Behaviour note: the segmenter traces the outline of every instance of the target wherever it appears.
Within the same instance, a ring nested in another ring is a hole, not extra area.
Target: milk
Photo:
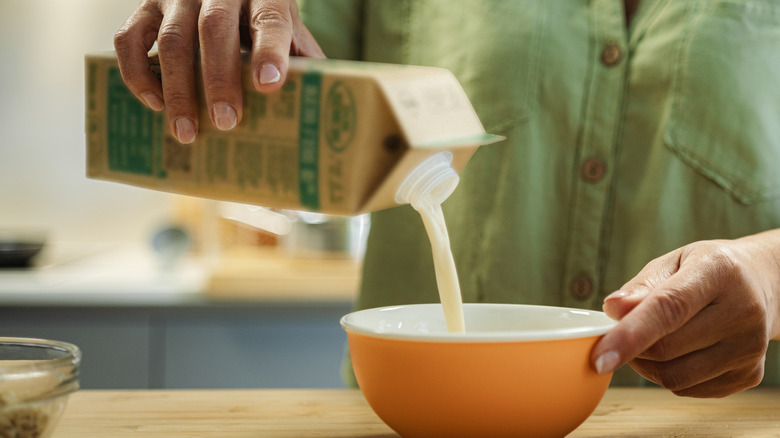
[[[459,176],[452,167],[453,155],[449,150],[433,153],[412,170],[400,185],[395,196],[396,203],[408,203],[420,214],[431,243],[436,279],[448,331],[461,333],[465,331],[465,327],[459,282],[441,205],[455,189],[459,181]]]
[[[449,332],[464,333],[465,327],[461,293],[456,269],[441,205],[434,203],[425,203],[418,208],[431,243],[436,278],[440,299],[442,305],[447,326]]]

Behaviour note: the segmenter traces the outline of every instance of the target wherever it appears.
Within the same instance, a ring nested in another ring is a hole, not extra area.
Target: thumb
[[[619,289],[606,297],[602,307],[605,313],[611,318],[615,320],[620,320],[637,306],[648,294],[651,290],[668,279],[679,269],[680,263],[680,256],[678,250],[653,260],[649,263],[633,278]]]
[[[691,271],[696,268],[684,268],[647,294],[644,300],[639,303],[613,328],[601,338],[592,351],[591,359],[597,371],[602,375],[613,371],[619,366],[633,359],[664,337],[680,328],[709,303],[706,294],[701,294],[689,279],[696,276]]]

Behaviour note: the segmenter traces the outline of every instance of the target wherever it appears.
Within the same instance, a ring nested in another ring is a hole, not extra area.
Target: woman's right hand
[[[197,136],[199,123],[196,93],[195,61],[199,49],[206,103],[211,121],[217,129],[228,130],[236,126],[242,119],[242,99],[240,51],[242,34],[246,35],[251,48],[251,70],[253,84],[259,92],[276,91],[285,81],[290,55],[317,57],[324,57],[323,52],[301,20],[294,0],[144,0],[115,35],[114,43],[122,76],[130,91],[151,109],[158,111],[166,108],[170,129],[181,143],[191,143]],[[156,40],[163,84],[149,68],[148,53]]]

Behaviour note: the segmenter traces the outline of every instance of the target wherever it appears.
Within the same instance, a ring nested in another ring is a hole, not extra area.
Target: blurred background
[[[135,242],[148,239],[149,233],[169,217],[172,206],[171,195],[85,179],[84,92],[84,54],[88,52],[112,50],[114,34],[138,4],[138,0],[2,0],[0,6],[0,110],[0,228],[36,228],[46,230],[49,241],[106,242]]]
[[[243,387],[342,387],[340,373],[345,337],[337,321],[349,310],[358,285],[366,219],[310,218],[301,225],[296,239],[286,239],[246,225],[228,216],[255,217],[250,209],[85,178],[84,89],[84,55],[89,52],[113,50],[113,35],[137,6],[139,0],[0,0],[0,257],[0,263],[22,243],[43,243],[43,250],[28,262],[0,266],[0,336],[39,337],[75,343],[84,351],[81,381],[84,388]],[[345,247],[316,244],[336,241]]]

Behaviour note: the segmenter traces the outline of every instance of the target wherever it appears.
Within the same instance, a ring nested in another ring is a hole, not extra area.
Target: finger
[[[663,337],[637,356],[638,358],[656,361],[669,361],[706,348],[711,347],[719,342],[732,336],[734,323],[727,323],[729,319],[719,315],[719,313],[709,307],[705,307],[701,312],[677,330]]]
[[[649,348],[637,357],[658,361],[666,361],[680,357],[689,353],[707,348],[721,342],[739,342],[738,348],[734,350],[733,354],[740,350],[754,349],[754,355],[758,353],[763,354],[763,350],[768,343],[768,334],[762,335],[766,330],[762,322],[762,317],[743,312],[739,307],[719,300],[715,300],[701,310],[698,314],[679,329],[663,337]]]
[[[157,39],[164,99],[166,103],[168,119],[172,131],[181,143],[190,143],[195,140],[198,130],[197,104],[194,66],[195,58],[196,30],[199,2],[185,1],[179,1],[172,4],[163,12],[164,16]]]
[[[129,90],[141,101],[150,108],[156,111],[162,110],[164,106],[162,87],[160,82],[149,67],[148,53],[156,40],[162,17],[160,10],[154,5],[147,3],[146,6],[139,7],[128,19],[126,23],[118,30],[114,37],[114,43],[121,75]]]
[[[293,37],[291,45],[290,54],[300,56],[319,58],[324,58],[326,57],[319,45],[304,24],[299,15],[297,4],[293,1],[290,6],[291,15],[293,24]]]
[[[764,357],[765,349],[755,349],[747,339],[730,339],[729,341],[719,342],[713,345],[667,361],[659,361],[640,358],[635,359],[630,362],[632,367],[645,378],[673,391],[683,390],[713,379],[728,372],[742,368],[749,364],[755,364]]]
[[[711,299],[696,280],[701,273],[693,272],[695,268],[693,264],[687,267],[683,266],[678,272],[649,293],[646,297],[613,328],[605,334],[594,348],[592,355],[593,362],[598,372],[604,374],[611,372],[620,365],[637,356],[668,334],[678,329],[709,303]]]
[[[762,361],[752,367],[743,368],[726,373],[713,379],[682,390],[672,392],[679,396],[702,398],[721,398],[752,388],[760,384],[764,375],[764,362]]]
[[[679,269],[680,261],[680,251],[675,251],[653,260],[649,263],[632,279],[615,292],[606,297],[603,305],[603,309],[608,316],[617,320],[621,319],[632,310],[647,296],[648,292],[663,282],[674,274]]]
[[[280,88],[286,77],[293,34],[293,27],[289,0],[251,0],[250,5],[249,25],[252,42],[252,54],[251,69],[254,87],[259,91],[268,92]]]
[[[241,121],[242,112],[241,66],[240,53],[239,20],[242,0],[205,0],[201,8],[198,24],[205,98],[212,124],[222,130],[230,130]]]
[[[611,318],[615,320],[620,320],[640,303],[647,296],[648,288],[644,287],[637,287],[633,289],[629,289],[624,287],[606,297],[602,306],[603,311]]]
[[[732,362],[734,366],[721,368],[712,367],[714,357],[708,352],[702,352],[671,363],[663,363],[638,359],[630,362],[632,368],[645,378],[681,396],[700,397],[721,397],[753,387],[759,384],[763,378],[764,372],[764,359],[760,358],[747,364]],[[728,354],[728,351],[721,351],[714,354]]]

